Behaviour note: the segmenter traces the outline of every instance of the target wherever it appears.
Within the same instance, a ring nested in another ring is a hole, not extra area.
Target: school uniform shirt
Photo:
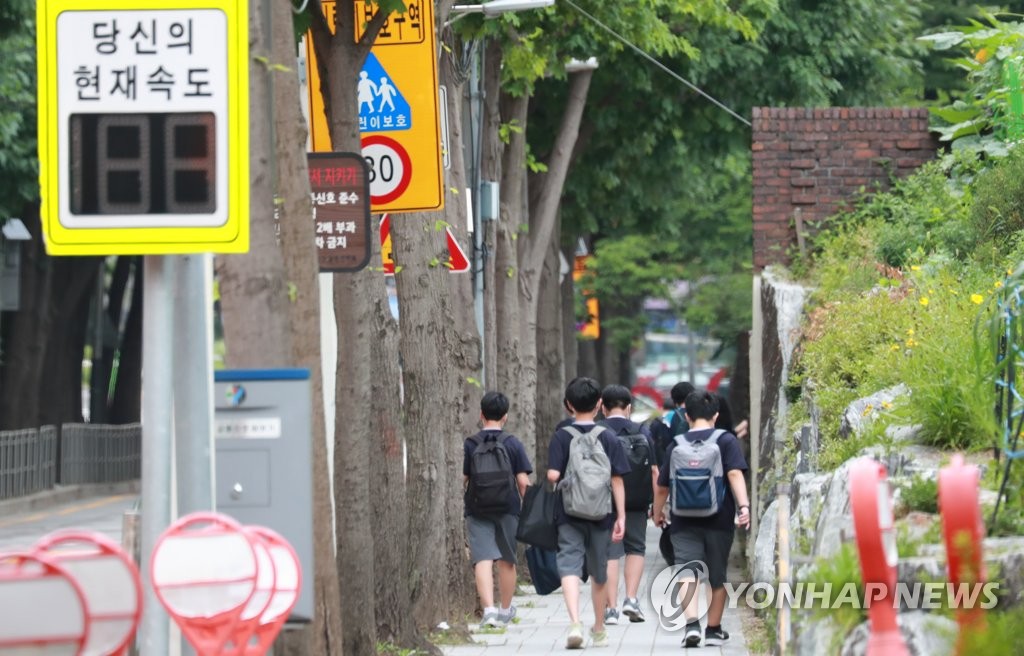
[[[532,466],[521,441],[513,435],[509,434],[509,437],[505,440],[504,445],[509,455],[510,461],[514,474],[524,473],[528,475],[532,473]],[[471,438],[467,438],[464,443],[464,457],[463,470],[464,476],[469,476],[472,456],[478,446]],[[521,501],[517,484],[509,495],[507,514],[519,515],[521,508]],[[480,440],[495,439],[502,431],[498,429],[486,429],[480,431],[475,437],[479,436]],[[463,514],[469,515],[468,507]]]
[[[738,439],[730,432],[726,432],[719,436],[717,443],[721,452],[723,471],[723,483],[725,487],[724,499],[717,514],[707,517],[682,517],[669,514],[673,533],[686,527],[735,531],[736,504],[728,477],[729,471],[736,470],[746,472],[748,468]],[[659,472],[658,486],[670,488],[670,470],[671,454],[676,445],[674,441],[666,451],[662,466]],[[692,442],[708,439],[714,428],[687,431],[685,439]]]
[[[631,467],[622,444],[612,431],[606,428],[598,435],[598,440],[609,458],[612,476],[621,476],[630,472]],[[564,428],[559,428],[555,432],[550,443],[548,464],[549,468],[559,471],[560,481],[565,477],[571,441],[575,438]],[[569,521],[578,522],[592,521],[569,517],[565,512],[561,495],[559,495],[555,506],[555,519],[558,526]],[[596,520],[592,523],[598,524],[603,528],[612,528],[615,520],[615,508],[613,499],[612,510],[603,520]],[[588,433],[594,426],[594,422],[579,423],[574,421],[571,425],[582,434]]]

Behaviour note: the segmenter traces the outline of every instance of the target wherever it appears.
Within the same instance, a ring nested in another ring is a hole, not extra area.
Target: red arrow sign
[[[380,234],[382,261],[385,275],[393,275],[395,268],[390,230],[390,214],[383,214],[380,224]],[[465,253],[455,238],[450,228],[446,227],[446,238],[449,255],[448,267],[450,272],[467,272],[470,268],[470,263]]]

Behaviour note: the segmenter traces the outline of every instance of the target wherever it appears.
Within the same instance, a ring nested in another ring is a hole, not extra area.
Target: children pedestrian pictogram
[[[357,96],[359,107],[359,126],[361,132],[371,132],[409,130],[412,126],[412,120],[410,106],[400,91],[395,85],[375,55],[371,51],[359,75],[357,86]]]

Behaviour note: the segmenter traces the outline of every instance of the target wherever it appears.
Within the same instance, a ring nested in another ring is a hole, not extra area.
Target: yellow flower
[[[910,267],[912,271],[918,271],[922,268],[918,265],[913,265]]]
[[[905,343],[908,348],[912,348],[918,344],[913,338],[908,338]]]
[[[891,402],[887,401],[883,401],[881,405],[885,409],[890,409],[894,406]]]
[[[898,351],[900,348],[899,344],[895,343],[894,343],[890,346],[890,350],[893,351]]]
[[[1002,287],[1003,287],[1003,285],[1002,281],[998,281],[998,280],[994,282],[993,288],[998,289]]]
[[[866,405],[863,411],[862,416],[866,416],[871,413],[872,409],[873,411],[873,407],[871,404],[867,404],[869,405]]]
[[[970,301],[976,305],[980,305],[984,301],[984,297],[980,294],[975,293],[970,296]]]
[[[1013,275],[1013,271],[1012,268],[1007,268],[1007,275],[1009,276]]]
[[[915,332],[913,328],[908,328],[906,332],[906,333],[908,336],[912,336],[916,333]]]
[[[929,289],[928,292],[929,295],[934,295],[934,291],[931,289]]]
[[[919,298],[919,301],[920,305],[927,307],[929,303],[929,298],[926,296]]]

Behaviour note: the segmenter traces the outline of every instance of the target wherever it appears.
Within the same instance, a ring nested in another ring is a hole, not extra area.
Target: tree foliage
[[[21,214],[26,203],[39,197],[36,131],[36,77],[35,38],[33,14],[34,4],[26,0],[14,0],[0,5],[0,59],[4,64],[0,69],[0,177],[4,182],[0,186],[0,220]]]

